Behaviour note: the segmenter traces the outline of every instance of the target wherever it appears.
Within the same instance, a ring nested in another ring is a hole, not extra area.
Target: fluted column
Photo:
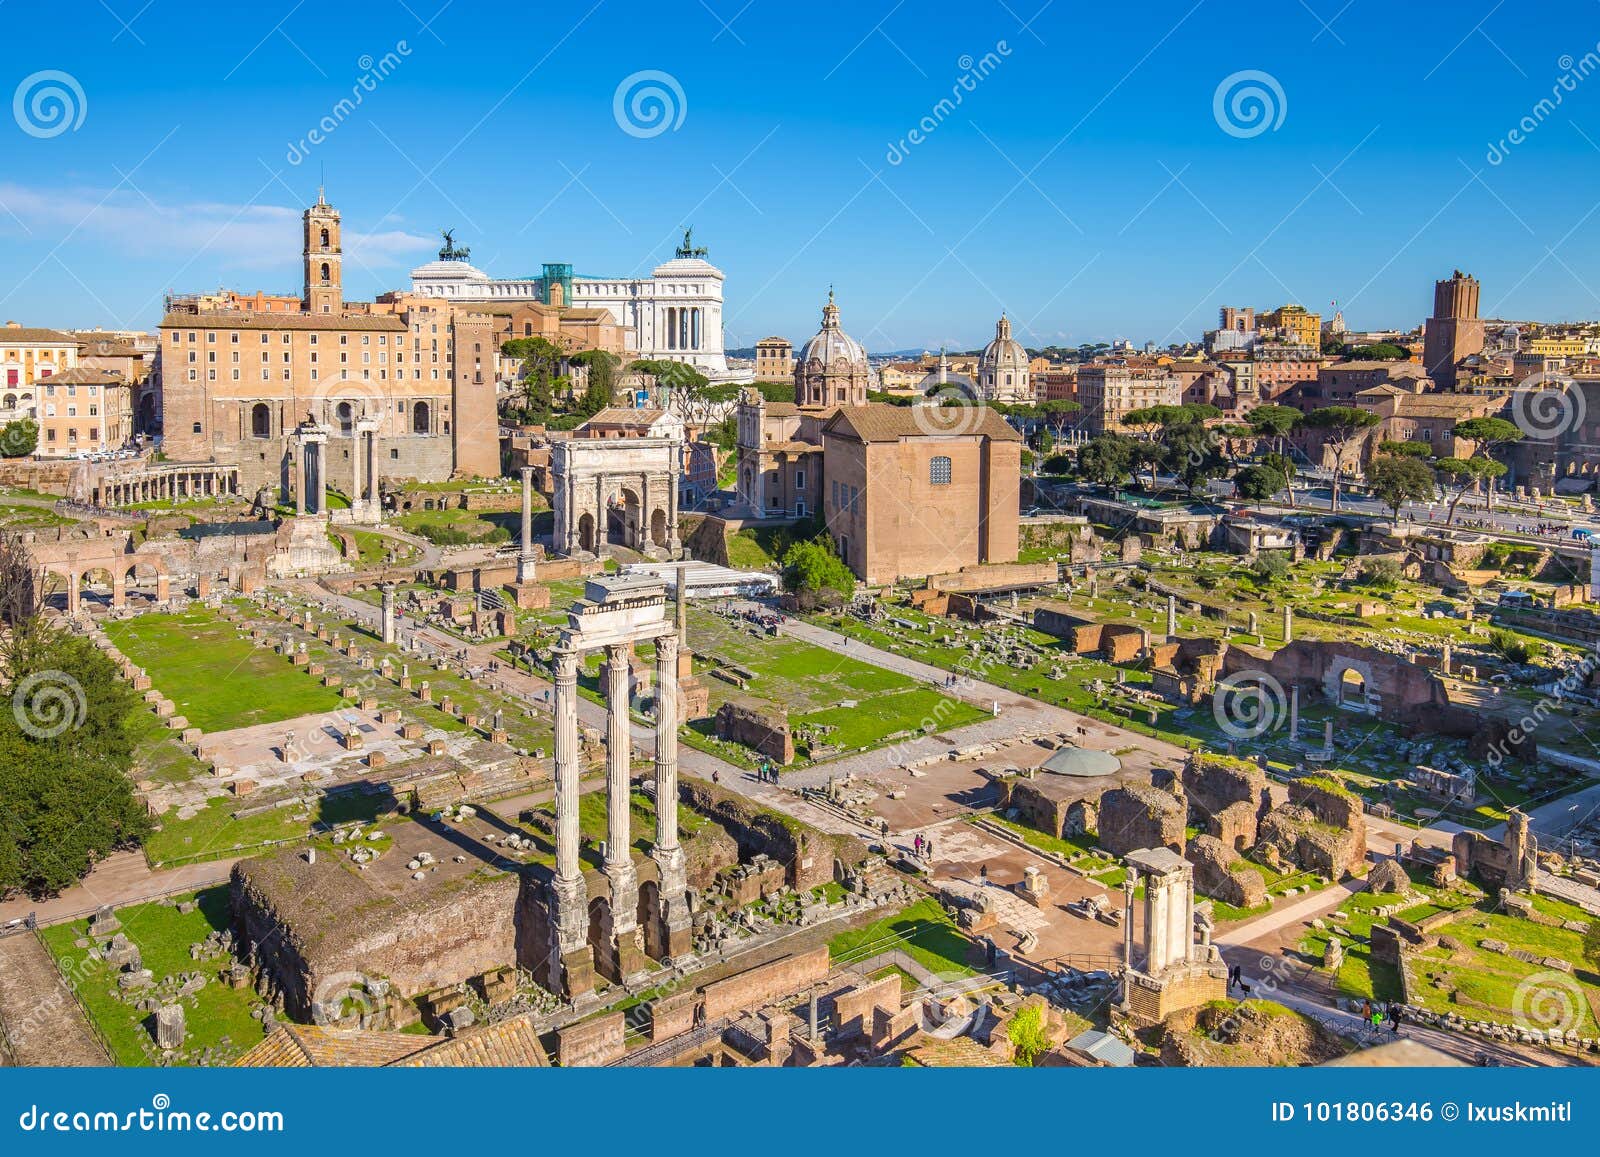
[[[353,475],[350,497],[353,514],[360,510],[363,493],[363,448],[365,440],[357,424],[352,449],[352,465]]]
[[[630,853],[631,831],[629,772],[630,734],[628,695],[630,649],[625,643],[606,646],[607,722],[607,805],[608,833],[603,871],[609,884],[610,895],[597,948],[596,967],[611,980],[623,983],[641,975],[647,966],[637,942],[639,891],[637,872]]]
[[[655,845],[651,854],[659,873],[659,909],[653,927],[647,928],[647,948],[652,955],[669,962],[689,954],[691,944],[692,918],[687,899],[686,857],[678,834],[678,800],[677,731],[682,715],[679,687],[679,639],[675,632],[657,637],[655,684],[656,724],[655,799],[656,821]]]
[[[309,444],[302,441],[299,448],[299,454],[291,465],[290,478],[293,486],[296,516],[304,516],[306,512],[306,493],[308,488]]]
[[[631,839],[629,800],[630,747],[628,693],[629,669],[629,650],[623,643],[606,646],[607,756],[607,783],[608,829],[606,868],[609,875],[613,867],[631,864],[628,849]]]
[[[557,850],[556,875],[558,879],[581,879],[579,863],[579,783],[581,770],[578,749],[577,682],[577,653],[557,650],[554,657],[554,755],[556,784]]]
[[[588,941],[588,897],[579,859],[579,810],[581,762],[579,748],[577,706],[577,652],[557,649],[554,656],[554,752],[556,791],[556,862],[552,890],[551,928],[553,941],[547,976],[548,987],[576,997],[593,989],[593,957]]]
[[[517,562],[517,583],[532,583],[535,578],[535,562],[532,538],[532,467],[524,466],[521,470],[522,492],[522,514],[520,551]]]
[[[326,441],[318,441],[317,446],[317,491],[316,496],[318,515],[326,515],[329,509],[328,494],[327,447]]]
[[[655,703],[655,740],[656,828],[655,845],[658,850],[673,850],[679,848],[677,805],[677,729],[679,716],[678,675],[678,639],[675,633],[656,638]]]

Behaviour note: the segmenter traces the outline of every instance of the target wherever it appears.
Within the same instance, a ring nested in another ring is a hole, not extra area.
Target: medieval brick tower
[[[321,315],[338,315],[343,311],[341,258],[340,213],[326,203],[323,191],[319,188],[317,203],[305,211],[303,217],[303,246],[304,276],[303,309],[309,313]]]
[[[1463,359],[1481,352],[1484,344],[1483,321],[1478,317],[1480,285],[1476,278],[1456,270],[1450,279],[1436,281],[1433,315],[1426,321],[1424,363],[1429,376],[1442,390],[1455,390],[1457,383],[1457,365]]]

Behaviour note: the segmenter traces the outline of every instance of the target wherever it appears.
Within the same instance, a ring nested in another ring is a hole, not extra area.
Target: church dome
[[[1024,347],[1012,338],[1010,320],[1003,313],[996,326],[996,336],[983,350],[978,363],[979,388],[983,397],[989,400],[1008,402],[1030,399],[1031,395],[1029,357]]]
[[[834,303],[833,294],[830,289],[828,302],[824,309],[822,327],[805,345],[797,360],[802,363],[817,362],[825,368],[840,363],[865,366],[867,358],[864,348],[840,328],[838,307]]]
[[[984,349],[980,358],[980,368],[988,370],[1027,370],[1029,359],[1023,346],[1012,338],[1010,322],[1003,314],[996,327],[996,336]]]

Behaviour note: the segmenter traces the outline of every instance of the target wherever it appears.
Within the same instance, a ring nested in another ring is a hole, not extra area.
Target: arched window
[[[413,408],[413,432],[417,434],[428,434],[431,428],[429,407],[427,402],[418,401]]]
[[[320,232],[320,243],[321,247],[326,248],[330,246],[330,231],[326,228],[322,228]]]
[[[951,481],[951,459],[947,456],[935,456],[930,459],[929,474],[931,485],[949,485]]]
[[[320,266],[320,278],[324,283],[331,281],[331,268],[329,264],[325,262]]]
[[[251,433],[253,437],[262,439],[270,437],[271,431],[270,409],[265,403],[256,403],[251,410]]]
[[[355,417],[353,405],[348,401],[340,401],[335,408],[335,415],[341,435],[349,436],[353,433]]]

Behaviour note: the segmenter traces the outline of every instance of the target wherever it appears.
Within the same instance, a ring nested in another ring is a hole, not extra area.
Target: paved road
[[[98,863],[80,883],[47,900],[35,901],[23,895],[0,903],[0,925],[32,913],[43,925],[86,916],[102,905],[122,906],[169,894],[190,891],[225,882],[237,857],[232,857],[152,871],[141,852],[117,852]]]

